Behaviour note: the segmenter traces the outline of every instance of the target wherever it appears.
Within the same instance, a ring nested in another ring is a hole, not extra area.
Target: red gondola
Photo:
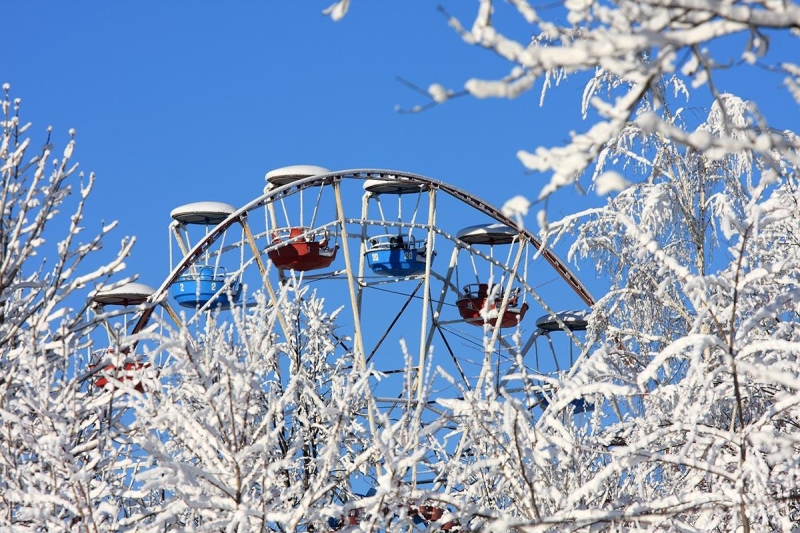
[[[268,252],[268,256],[275,266],[282,269],[288,269],[300,271],[306,271],[320,269],[330,266],[335,259],[338,249],[338,245],[330,246],[327,235],[319,235],[308,233],[308,228],[304,227],[279,228],[272,232],[272,245],[279,245]]]
[[[145,369],[150,367],[150,363],[134,362],[128,362],[123,364],[122,369],[118,371],[115,365],[106,365],[103,370],[103,375],[94,381],[94,385],[99,388],[103,388],[107,386],[111,383],[109,377],[113,377],[121,382],[128,381],[134,381],[133,388],[140,393],[144,393],[144,388],[142,382],[136,379],[136,375],[141,373]]]
[[[464,288],[465,296],[455,302],[462,318],[467,322],[477,326],[482,326],[485,322],[494,327],[500,314],[503,299],[502,295],[490,301],[490,288],[488,284],[469,284]],[[518,306],[518,289],[515,289],[510,296],[500,323],[500,328],[514,327],[523,319],[529,307],[527,303]]]

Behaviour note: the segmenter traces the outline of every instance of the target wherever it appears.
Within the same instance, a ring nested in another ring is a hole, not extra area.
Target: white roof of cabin
[[[97,303],[103,305],[138,305],[146,301],[147,298],[155,292],[155,289],[145,284],[136,282],[132,282],[116,288],[98,291],[92,296],[92,300]]]
[[[460,240],[468,244],[510,244],[519,237],[519,231],[503,224],[497,223],[485,224],[470,226],[459,231],[456,236]]]
[[[567,310],[554,313],[554,315],[563,322],[568,329],[575,331],[581,331],[585,330],[588,324],[588,318],[591,311],[585,310]],[[561,329],[556,319],[553,315],[545,315],[536,320],[536,326],[541,329],[551,331]]]
[[[265,180],[269,183],[275,186],[279,186],[288,184],[303,178],[330,173],[330,170],[323,167],[311,165],[292,165],[269,171],[265,176]]]
[[[226,203],[210,201],[204,201],[187,204],[173,209],[170,214],[173,219],[182,223],[188,224],[217,225],[227,218],[236,211],[235,207]]]
[[[362,186],[367,191],[374,194],[405,194],[418,193],[427,190],[429,186],[425,183],[411,180],[404,180],[398,179],[391,175],[385,176],[387,177],[367,179]]]

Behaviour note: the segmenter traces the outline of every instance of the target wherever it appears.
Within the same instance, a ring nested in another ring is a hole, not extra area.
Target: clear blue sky
[[[446,24],[434,1],[355,0],[349,14],[337,24],[320,13],[333,0],[211,2],[206,0],[153,2],[5,2],[3,7],[5,51],[0,68],[0,82],[11,82],[13,95],[22,98],[24,118],[33,122],[34,139],[42,139],[45,126],[53,124],[62,148],[69,128],[78,130],[76,157],[84,170],[97,173],[96,192],[90,206],[87,221],[119,219],[120,227],[109,242],[124,235],[136,235],[139,241],[129,264],[144,282],[157,287],[167,272],[167,229],[170,209],[195,200],[216,200],[240,205],[261,194],[267,170],[290,164],[317,164],[334,170],[357,167],[395,168],[420,173],[454,184],[498,205],[516,193],[534,197],[546,176],[527,175],[515,156],[516,150],[554,145],[566,139],[569,131],[586,127],[578,122],[582,84],[573,82],[549,94],[545,107],[539,107],[539,87],[515,101],[458,99],[420,114],[397,114],[394,106],[409,107],[427,100],[395,79],[398,75],[425,88],[434,81],[458,90],[469,76],[501,77],[509,67],[492,53],[467,46]],[[508,6],[498,2],[497,27],[523,40],[530,32]],[[600,198],[579,198],[575,191],[566,190],[549,206],[552,218]],[[444,2],[445,7],[468,25],[478,4],[461,0]],[[778,88],[744,78],[738,92],[763,97],[763,91]],[[786,119],[779,115],[778,126],[797,128],[797,106]],[[780,104],[764,98],[768,113],[780,113]]]

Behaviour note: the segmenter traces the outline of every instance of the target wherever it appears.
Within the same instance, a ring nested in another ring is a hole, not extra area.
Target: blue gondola
[[[405,237],[401,235],[391,235],[386,234],[369,238],[366,254],[368,265],[374,273],[387,276],[404,277],[419,274],[425,272],[426,256],[425,244],[418,245],[413,237]]]
[[[227,309],[240,302],[243,287],[239,281],[231,280],[223,267],[216,267],[209,265],[198,265],[194,271],[183,274],[170,287],[171,296],[183,307],[194,308],[205,306],[209,302],[213,300],[212,307],[223,309]]]

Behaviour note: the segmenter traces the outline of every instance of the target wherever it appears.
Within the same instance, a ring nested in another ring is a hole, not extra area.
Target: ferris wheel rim
[[[247,213],[264,206],[272,201],[318,185],[327,186],[347,178],[366,180],[384,177],[395,182],[406,182],[420,184],[427,190],[439,190],[487,215],[502,224],[514,229],[523,237],[531,243],[575,293],[591,308],[596,301],[587,288],[556,253],[543,245],[542,241],[531,231],[504,214],[499,208],[469,192],[437,179],[411,172],[390,169],[372,168],[354,168],[303,177],[281,185],[269,188],[260,195],[237,209],[207,232],[176,265],[162,283],[148,298],[149,308],[143,312],[133,329],[132,334],[140,332],[148,323],[155,306],[165,300],[169,293],[169,287],[194,264],[196,260],[232,226],[236,223],[246,224]],[[391,192],[379,193],[391,196]]]

